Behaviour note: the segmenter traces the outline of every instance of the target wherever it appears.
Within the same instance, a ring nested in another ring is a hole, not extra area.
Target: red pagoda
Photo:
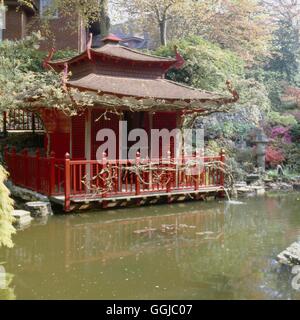
[[[228,97],[218,94],[196,89],[165,79],[166,72],[172,68],[178,68],[184,63],[178,52],[175,59],[154,56],[121,46],[118,38],[109,36],[103,40],[104,46],[93,50],[90,46],[84,52],[70,59],[46,61],[46,65],[60,73],[66,68],[72,73],[65,85],[69,88],[76,88],[83,92],[89,92],[97,98],[92,106],[74,116],[70,116],[54,108],[38,108],[26,117],[25,128],[43,127],[45,133],[43,150],[37,150],[35,154],[26,150],[20,153],[16,152],[15,148],[5,148],[5,158],[11,180],[15,185],[47,195],[51,201],[63,205],[64,210],[83,209],[99,205],[103,207],[124,206],[132,203],[139,205],[159,202],[163,200],[170,202],[194,198],[201,199],[208,195],[218,195],[224,191],[224,173],[222,169],[224,154],[214,157],[205,157],[196,153],[194,157],[202,157],[204,162],[204,170],[195,175],[187,174],[184,165],[180,166],[174,163],[171,142],[169,147],[170,151],[165,158],[163,154],[160,159],[141,159],[137,153],[134,165],[116,155],[116,159],[108,159],[104,153],[100,161],[96,159],[97,150],[102,142],[97,140],[97,132],[103,128],[111,128],[118,138],[120,120],[127,121],[129,130],[136,128],[144,128],[148,133],[152,129],[172,129],[181,127],[184,114],[195,112],[206,112],[211,105],[219,106],[219,112],[227,104],[234,103],[239,96],[231,89],[232,97]],[[6,130],[12,129],[8,118],[13,119],[6,114],[5,124]],[[114,98],[113,108],[108,102]],[[134,109],[135,104],[141,108]],[[210,165],[217,162],[219,166]]]

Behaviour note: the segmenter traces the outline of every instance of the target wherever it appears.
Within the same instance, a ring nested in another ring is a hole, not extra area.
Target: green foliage
[[[0,247],[3,246],[12,247],[13,243],[11,237],[15,230],[12,225],[13,219],[12,213],[13,215],[13,201],[9,195],[9,191],[5,185],[3,184],[7,177],[7,174],[3,167],[0,164]]]
[[[290,132],[292,137],[292,141],[295,142],[300,142],[300,123],[299,125],[298,123],[291,127]]]
[[[282,108],[282,103],[280,98],[284,90],[283,89],[283,78],[279,71],[266,70],[260,66],[255,66],[254,68],[247,70],[246,77],[251,79],[251,78],[256,80],[258,82],[265,87],[266,94],[269,99],[273,109],[278,109]]]
[[[232,121],[225,121],[220,123],[221,122],[210,124],[211,125],[205,127],[205,132],[206,136],[213,138],[218,138],[223,137],[221,138],[229,139],[233,141],[242,139],[246,140],[247,139],[249,134],[255,126],[251,123],[235,123]]]
[[[80,93],[77,89],[63,90],[61,75],[55,72],[42,70],[42,61],[45,55],[38,50],[41,39],[40,33],[35,33],[31,36],[19,41],[4,41],[0,43],[0,110],[7,110],[11,108],[26,107],[30,107],[34,102],[38,102],[42,106],[50,106],[64,111],[70,113],[76,113],[77,109],[91,104],[91,97],[85,93]],[[57,58],[69,56],[72,54],[72,51],[66,51],[55,54]]]
[[[285,147],[285,154],[286,162],[287,166],[291,169],[289,170],[293,172],[298,172],[298,176],[300,172],[300,144],[298,143],[293,143],[293,144],[286,146],[288,145],[283,146]]]
[[[73,17],[77,15],[80,16],[83,24],[87,26],[92,22],[100,20],[101,16],[100,8],[107,8],[107,0],[53,0],[44,15],[46,19],[42,19],[45,24],[49,21],[49,17],[52,17],[54,12],[59,11],[61,15],[67,17],[66,23],[73,27],[77,26],[76,21]],[[36,0],[18,0],[18,4],[32,8],[35,3],[36,5]]]
[[[183,56],[186,62],[183,68],[179,70],[175,70],[173,69],[168,72],[167,77],[172,80],[184,83],[188,85],[208,90],[224,90],[226,80],[235,78],[244,75],[244,62],[239,57],[229,50],[225,50],[216,45],[196,36],[192,36],[180,41],[175,41],[167,46],[162,47],[155,51],[155,54],[166,57],[174,55],[174,45],[176,45]]]
[[[296,78],[299,72],[299,60],[298,62],[300,45],[299,38],[299,29],[295,26],[290,18],[281,19],[277,22],[278,26],[277,30],[274,33],[273,43],[273,47],[275,52],[272,58],[269,63],[269,69],[276,72],[277,71],[290,83],[296,83]]]
[[[276,169],[268,170],[266,173],[266,174],[268,178],[273,180],[276,181],[280,178],[282,180],[288,180],[286,181],[294,180],[298,180],[299,174],[299,172],[291,170],[288,167],[286,170],[286,167],[283,171],[284,175],[283,176],[279,175]]]
[[[270,123],[270,124],[275,126],[277,125],[281,125],[286,127],[296,125],[297,123],[297,121],[293,115],[289,114],[281,114],[278,112],[274,111],[270,111],[267,115],[268,120]]]
[[[240,96],[237,106],[244,108],[251,108],[255,105],[260,107],[261,110],[268,111],[271,107],[271,103],[265,85],[254,78],[246,75],[245,68],[245,62],[234,53],[228,50],[226,50],[199,37],[195,36],[182,40],[173,42],[167,46],[159,48],[154,53],[165,57],[174,55],[174,45],[176,45],[186,61],[184,67],[179,70],[173,69],[168,72],[167,77],[172,80],[184,83],[191,86],[206,90],[222,92],[226,90],[225,82],[229,79],[233,80],[235,86]],[[234,126],[238,125],[235,122]]]
[[[205,151],[206,155],[210,156],[213,155],[218,155],[220,153],[221,149],[221,148],[218,143],[218,142],[214,140],[210,140],[206,146]]]
[[[271,110],[271,102],[268,96],[267,90],[264,84],[258,81],[253,78],[248,78],[244,79],[239,79],[236,83],[236,89],[240,96],[240,98],[237,104],[244,108],[251,108],[254,106],[259,106],[260,110],[265,112]]]

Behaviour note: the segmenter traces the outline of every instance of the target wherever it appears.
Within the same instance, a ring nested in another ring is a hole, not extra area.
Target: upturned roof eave
[[[96,57],[103,57],[107,59],[117,60],[121,61],[122,60],[126,62],[131,62],[143,64],[159,65],[163,64],[167,65],[165,67],[166,70],[170,68],[177,63],[177,60],[173,58],[163,58],[154,56],[147,54],[141,53],[135,50],[129,50],[142,56],[153,57],[153,60],[141,60],[122,57],[112,55],[104,52],[100,52],[94,49],[89,49],[91,50],[86,50],[80,54],[74,57],[66,59],[62,59],[49,61],[46,63],[55,69],[57,68],[62,70],[65,64],[71,65],[72,64],[82,60],[89,59],[89,51],[91,54],[91,60]],[[121,47],[126,50],[129,48],[123,47]],[[158,60],[154,60],[155,59],[160,59]]]
[[[115,96],[119,98],[133,98],[138,100],[147,99],[154,99],[158,101],[164,101],[168,104],[179,103],[181,102],[189,104],[200,104],[203,106],[209,104],[220,105],[232,104],[236,102],[237,100],[232,97],[226,96],[221,96],[217,98],[211,99],[206,98],[200,99],[189,99],[167,98],[155,97],[145,96],[129,95],[111,92],[101,91],[94,89],[78,86],[69,83],[66,85],[70,88],[78,89],[80,91],[92,92],[100,96],[107,95]],[[185,110],[184,109],[188,110],[183,105],[182,109]],[[178,109],[178,106],[175,108]],[[195,111],[194,108],[193,111]]]

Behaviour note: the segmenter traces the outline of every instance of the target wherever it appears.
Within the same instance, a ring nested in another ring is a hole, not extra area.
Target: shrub
[[[292,141],[292,137],[290,133],[290,129],[282,126],[278,126],[273,128],[272,127],[271,134],[271,138],[274,139],[279,139],[286,143],[291,143]]]
[[[300,122],[300,110],[294,110],[290,112],[288,112],[292,115],[293,115],[298,123]]]
[[[300,142],[300,124],[297,124],[293,126],[290,130],[291,137],[293,142]]]
[[[208,90],[220,90],[225,89],[225,83],[228,78],[228,75],[234,76],[240,76],[244,74],[244,62],[234,53],[229,50],[223,49],[217,45],[205,40],[202,37],[195,36],[171,43],[167,46],[159,48],[154,53],[163,56],[174,56],[174,45],[177,45],[186,62],[183,68],[179,70],[172,69],[168,72],[167,77],[172,80],[181,82],[189,85]]]
[[[268,146],[266,149],[266,163],[271,166],[274,166],[279,164],[283,162],[285,159],[284,155],[282,151],[272,146]]]
[[[297,124],[297,122],[294,116],[290,114],[280,114],[279,112],[271,111],[267,114],[267,117],[271,125],[291,126]]]
[[[15,230],[12,225],[13,220],[14,220],[12,215],[13,213],[13,201],[9,196],[9,191],[5,185],[4,182],[5,181],[7,177],[7,173],[1,165],[0,166],[0,247],[3,245],[8,247],[12,247],[13,243],[11,239],[12,234],[16,231]]]

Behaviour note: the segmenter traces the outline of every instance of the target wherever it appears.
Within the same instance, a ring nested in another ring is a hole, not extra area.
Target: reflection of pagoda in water
[[[111,220],[99,221],[99,217],[95,217],[95,222],[89,216],[86,223],[77,223],[78,219],[71,217],[62,223],[49,224],[44,231],[45,226],[36,226],[22,232],[30,232],[32,241],[25,236],[13,249],[7,251],[6,261],[17,265],[21,260],[23,268],[29,271],[37,271],[45,264],[45,260],[55,261],[55,266],[62,265],[67,268],[75,264],[83,264],[96,261],[106,264],[117,258],[135,255],[141,252],[148,253],[154,252],[158,247],[167,250],[177,248],[177,254],[181,249],[189,247],[193,248],[211,241],[223,242],[224,213],[215,209],[209,209],[204,212],[197,210],[182,214],[182,208],[178,213],[172,214],[146,216]],[[150,229],[150,232],[137,232]],[[171,230],[163,230],[167,226]]]
[[[205,204],[201,207],[185,205],[179,206],[157,207],[151,214],[148,208],[140,208],[127,214],[127,220],[123,219],[125,213],[108,211],[105,215],[86,215],[51,218],[47,226],[35,226],[17,234],[15,248],[7,251],[7,256],[0,259],[7,262],[6,267],[9,272],[15,273],[14,283],[17,297],[23,297],[33,295],[33,287],[36,294],[44,294],[43,287],[47,287],[47,297],[72,298],[86,297],[86,288],[90,293],[89,297],[106,298],[171,298],[202,297],[214,299],[221,298],[265,298],[270,296],[270,289],[275,294],[282,291],[282,281],[269,269],[273,258],[280,249],[276,238],[278,233],[282,232],[282,223],[278,222],[270,223],[268,207],[274,205],[274,199],[249,201],[246,207],[229,205],[225,207],[217,205],[211,206],[208,210]],[[273,210],[275,218],[281,215],[281,211]],[[163,214],[167,207],[173,214]],[[169,226],[169,231],[165,232],[163,226]],[[159,284],[159,291],[154,287]]]
[[[170,249],[176,247],[178,252],[179,248],[194,247],[212,240],[222,241],[223,237],[223,231],[224,215],[213,210],[206,210],[205,214],[198,211],[181,214],[176,214],[149,216],[122,220],[114,220],[101,223],[78,224],[69,226],[65,232],[66,245],[69,249],[65,251],[66,255],[65,259],[65,263],[67,267],[75,263],[84,263],[97,260],[107,263],[112,259],[134,255],[142,251],[147,253],[157,250],[158,244],[161,248]],[[81,250],[76,250],[76,248],[84,248]]]

